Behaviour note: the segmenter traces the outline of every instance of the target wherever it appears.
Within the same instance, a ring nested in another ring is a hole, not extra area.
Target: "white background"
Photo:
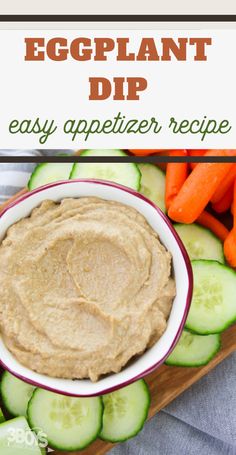
[[[38,137],[34,135],[9,135],[8,126],[11,120],[28,118],[55,119],[58,126],[56,133],[41,147],[50,148],[89,148],[93,147],[100,148],[184,148],[236,148],[236,117],[235,110],[236,102],[235,79],[236,57],[235,50],[236,30],[224,30],[140,31],[121,31],[84,30],[82,34],[78,30],[62,31],[43,31],[1,30],[0,35],[0,56],[1,60],[0,87],[0,148],[24,148],[39,147]],[[42,36],[46,38],[60,36],[72,39],[81,35],[93,38],[95,36],[128,36],[131,42],[130,51],[137,50],[143,36],[155,36],[158,50],[161,37],[169,36],[174,37],[212,37],[212,46],[207,46],[207,62],[193,62],[194,47],[190,45],[187,62],[179,62],[174,59],[170,62],[116,62],[115,51],[111,52],[107,62],[79,62],[71,59],[63,62],[47,61],[28,62],[24,61],[25,48],[24,41],[25,36]],[[82,135],[76,142],[72,142],[70,136],[63,133],[62,127],[67,118],[86,119],[98,118],[104,120],[114,116],[120,111],[128,118],[145,118],[156,117],[163,126],[161,134],[129,135],[91,135],[87,142],[82,142]],[[89,85],[88,78],[92,76],[101,76],[109,78],[116,76],[136,76],[145,77],[148,81],[148,89],[141,94],[140,101],[115,101],[111,99],[104,101],[89,101]],[[227,118],[232,125],[231,132],[225,135],[210,135],[202,143],[199,135],[172,135],[167,127],[171,116],[181,119],[187,118],[192,119],[197,118],[202,119],[204,115],[219,121]]]
[[[84,2],[76,0],[42,0],[38,1],[26,0],[7,0],[1,4],[1,13],[8,14],[89,14],[131,14],[129,15],[138,14],[236,14],[236,5],[235,0],[157,0],[146,0],[143,2],[135,0],[121,0],[114,2],[107,0],[88,0]]]

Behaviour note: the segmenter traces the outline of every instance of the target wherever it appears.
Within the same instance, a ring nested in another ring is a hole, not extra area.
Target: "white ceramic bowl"
[[[23,366],[13,357],[0,338],[0,361],[3,367],[18,377],[31,384],[62,394],[76,396],[93,396],[113,391],[143,377],[161,365],[173,349],[181,334],[188,312],[191,300],[193,282],[191,265],[185,249],[180,239],[166,216],[148,199],[131,189],[106,181],[85,179],[87,180],[72,180],[53,183],[39,188],[22,196],[12,203],[0,213],[0,241],[4,238],[7,230],[12,224],[29,215],[33,209],[46,199],[57,201],[67,197],[76,198],[86,196],[95,196],[120,202],[135,208],[144,216],[152,227],[158,234],[161,241],[171,253],[173,258],[173,267],[176,284],[176,295],[169,318],[166,331],[154,346],[126,367],[119,373],[112,374],[93,383],[89,380],[71,380],[54,378],[39,374]]]

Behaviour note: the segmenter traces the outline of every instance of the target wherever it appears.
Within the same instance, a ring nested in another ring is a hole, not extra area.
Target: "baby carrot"
[[[233,216],[234,220],[232,229],[225,240],[224,245],[224,253],[228,263],[233,267],[236,267],[236,180],[235,178],[234,185],[234,190],[233,207],[233,211],[234,215]]]
[[[205,154],[208,150],[204,149],[190,149],[192,150],[187,150],[188,155],[193,157],[198,156],[204,156]],[[193,170],[196,166],[198,163],[191,162],[190,164],[190,168]]]
[[[233,201],[233,186],[231,185],[228,190],[227,190],[223,196],[218,202],[212,203],[212,207],[215,212],[219,213],[223,213],[230,209],[231,205]]]
[[[236,149],[226,149],[225,151],[227,156],[236,156]]]
[[[233,165],[232,163],[199,163],[185,181],[177,196],[172,202],[169,208],[168,214],[171,219],[181,223],[192,223],[198,218],[225,177]],[[214,152],[207,152],[205,156],[217,156],[225,156],[225,152],[222,150],[214,150]]]
[[[216,203],[220,201],[228,190],[233,184],[236,177],[236,164],[234,164],[227,175],[225,177],[221,184],[217,189],[213,195],[211,199],[212,204],[213,203]]]
[[[165,154],[166,150],[164,149],[129,149],[129,150],[133,155],[140,156],[145,156],[149,155],[156,154],[162,153],[160,154]]]
[[[223,241],[226,239],[229,234],[229,232],[227,228],[218,220],[212,215],[206,211],[203,211],[196,221],[201,225],[211,230],[217,237]]]
[[[165,196],[165,202],[168,210],[173,200],[179,192],[188,175],[188,164],[184,162],[182,163],[167,163],[166,175]],[[186,150],[177,150],[170,152],[170,156],[186,156],[187,154]]]
[[[169,156],[173,153],[171,152],[176,152],[176,156],[182,156],[182,151],[184,150],[170,149],[129,149],[129,151],[133,154],[137,156],[144,156],[156,154],[163,156]],[[187,155],[187,152],[186,153]]]
[[[191,156],[204,156],[207,152],[211,152],[214,157],[214,149],[191,149],[193,150],[188,150],[188,155]],[[228,156],[236,156],[236,150],[234,149],[230,150],[224,150],[225,154]],[[191,170],[192,169],[194,169],[198,163],[190,163]]]
[[[189,156],[193,156],[193,157],[197,156],[201,156],[205,155],[205,153],[209,150],[203,149],[188,149],[187,152]]]

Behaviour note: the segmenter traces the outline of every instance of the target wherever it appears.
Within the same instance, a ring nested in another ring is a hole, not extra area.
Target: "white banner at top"
[[[0,148],[178,148],[236,148],[236,94],[235,85],[236,55],[235,50],[236,30],[139,30],[135,31],[119,30],[0,30],[0,56],[1,60],[0,85]]]

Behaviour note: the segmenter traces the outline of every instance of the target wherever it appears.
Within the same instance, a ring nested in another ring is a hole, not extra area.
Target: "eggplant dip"
[[[64,199],[59,204],[47,199],[26,218],[11,226],[0,246],[0,328],[4,343],[19,362],[30,369],[50,377],[67,378],[89,378],[93,381],[97,381],[101,375],[119,371],[135,356],[140,355],[157,341],[165,331],[175,292],[175,284],[171,274],[171,255],[160,242],[157,235],[141,214],[134,209],[121,203],[90,197]]]

